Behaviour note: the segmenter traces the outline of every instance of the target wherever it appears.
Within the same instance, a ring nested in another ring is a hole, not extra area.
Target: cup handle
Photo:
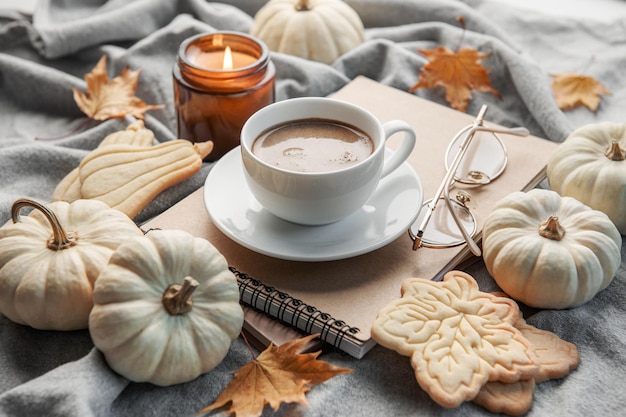
[[[390,159],[385,161],[382,172],[381,179],[399,167],[409,156],[415,147],[416,141],[416,135],[414,129],[406,122],[399,120],[394,120],[384,123],[383,128],[385,136],[385,142],[394,134],[398,132],[405,132],[403,140],[401,144]]]

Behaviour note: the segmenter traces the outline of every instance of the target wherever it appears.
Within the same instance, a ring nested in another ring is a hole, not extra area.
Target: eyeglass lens
[[[496,134],[489,132],[476,132],[456,171],[453,184],[458,183],[470,186],[480,186],[485,185],[496,179],[504,171],[507,161],[506,148],[501,140]],[[477,227],[475,218],[468,207],[462,202],[450,199],[450,205],[446,204],[443,196],[437,203],[431,219],[422,236],[422,245],[426,247],[453,247],[466,242],[457,225],[450,211],[451,207],[455,212],[457,219],[471,237],[476,231]],[[445,160],[446,170],[451,165],[459,150],[463,137],[459,136],[451,142],[447,149]],[[419,216],[411,228],[412,233],[417,233],[417,229],[427,212],[424,208],[431,203],[432,199],[425,202]],[[455,193],[451,192],[450,198]]]
[[[422,241],[422,245],[426,247],[450,247],[465,243],[464,237],[460,232],[456,223],[449,210],[442,197],[438,203],[432,215],[431,221],[423,234]],[[470,210],[465,206],[457,201],[451,200],[451,205],[463,227],[467,230],[470,236],[476,232],[476,222],[474,217]],[[422,209],[417,219],[412,228],[413,233],[417,233],[417,228],[425,216],[426,210]],[[424,203],[423,207],[425,207],[432,201],[429,200]]]
[[[503,172],[506,165],[507,159],[506,149],[500,138],[496,134],[489,132],[476,132],[472,141],[459,165],[454,177],[455,181],[465,184],[474,185],[484,185],[494,180]],[[460,144],[462,138],[458,138],[449,144],[445,159],[446,170],[450,167],[459,150]]]

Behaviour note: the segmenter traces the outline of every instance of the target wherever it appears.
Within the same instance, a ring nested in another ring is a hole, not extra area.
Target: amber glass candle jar
[[[198,35],[187,39],[180,46],[176,63],[173,70],[175,103],[177,117],[178,137],[197,142],[214,141],[214,149],[205,160],[213,161],[218,159],[230,150],[239,145],[241,129],[248,118],[259,109],[275,101],[275,68],[270,59],[269,50],[263,42],[246,34],[235,32],[218,32]]]

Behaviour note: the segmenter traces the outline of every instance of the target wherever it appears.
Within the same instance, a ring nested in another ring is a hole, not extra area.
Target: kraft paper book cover
[[[408,234],[404,234],[389,244],[372,252],[347,259],[318,262],[306,262],[283,260],[259,254],[236,243],[214,226],[207,212],[201,188],[146,224],[143,228],[181,229],[210,241],[224,255],[238,277],[242,302],[307,333],[321,333],[319,338],[360,359],[375,344],[370,336],[370,328],[379,309],[400,296],[401,282],[410,277],[436,279],[468,258],[467,245],[444,249],[422,248],[414,252]],[[417,144],[408,161],[420,178],[424,192],[424,201],[434,195],[445,173],[444,155],[449,142],[460,129],[473,122],[474,117],[362,77],[358,77],[333,95],[334,98],[357,104],[373,113],[382,122],[397,119],[405,120],[416,130]],[[557,144],[534,136],[522,137],[500,135],[507,148],[508,162],[503,174],[488,186],[470,189],[474,203],[472,207],[480,231],[486,217],[495,203],[511,192],[533,188],[545,177],[545,165]],[[395,137],[386,143],[393,149]],[[232,193],[242,192],[233,188]]]

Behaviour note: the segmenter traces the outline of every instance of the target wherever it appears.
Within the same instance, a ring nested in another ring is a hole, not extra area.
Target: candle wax
[[[228,33],[202,34],[190,38],[181,44],[177,63],[173,68],[174,92],[178,130],[178,137],[196,142],[213,141],[215,147],[205,160],[213,162],[238,145],[242,127],[249,117],[259,109],[274,102],[274,83],[276,70],[269,57],[269,51],[265,45],[246,34]]]

